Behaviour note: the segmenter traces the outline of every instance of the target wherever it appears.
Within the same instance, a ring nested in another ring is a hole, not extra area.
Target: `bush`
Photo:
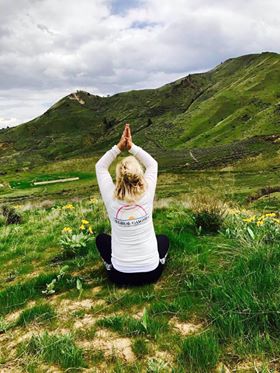
[[[217,233],[221,228],[223,224],[225,217],[227,213],[227,208],[226,204],[218,200],[211,196],[203,194],[192,196],[191,201],[191,208],[193,212],[193,218],[195,226],[198,232],[209,233]]]
[[[6,220],[6,224],[18,224],[22,222],[22,218],[20,214],[15,211],[15,208],[8,205],[2,205],[2,214],[5,218]]]

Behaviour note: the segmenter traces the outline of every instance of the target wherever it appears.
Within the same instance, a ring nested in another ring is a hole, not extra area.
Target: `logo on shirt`
[[[148,219],[148,215],[144,207],[137,204],[133,205],[125,205],[119,208],[114,219],[114,221],[118,224],[126,226],[134,226],[139,224]]]

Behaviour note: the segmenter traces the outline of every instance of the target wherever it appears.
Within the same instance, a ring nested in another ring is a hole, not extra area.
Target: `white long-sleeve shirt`
[[[144,175],[148,185],[147,189],[143,196],[135,203],[128,204],[127,202],[113,198],[113,194],[115,187],[111,176],[108,170],[111,164],[121,151],[116,144],[102,156],[95,165],[97,181],[99,186],[100,192],[106,208],[111,224],[112,263],[114,268],[122,272],[130,273],[135,272],[146,272],[154,270],[159,265],[159,256],[156,237],[152,217],[153,207],[153,203],[157,181],[158,165],[157,161],[148,153],[139,146],[133,144],[129,150],[146,168]]]

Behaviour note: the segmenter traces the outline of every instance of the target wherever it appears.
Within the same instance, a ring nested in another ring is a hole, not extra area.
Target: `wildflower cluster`
[[[89,225],[89,221],[84,219],[82,219],[80,227],[80,230],[85,231],[87,230],[88,233],[92,234],[94,233],[92,229],[92,227],[93,226]]]
[[[256,217],[256,215],[254,215],[248,218],[243,218],[243,221],[247,223],[254,223],[258,226],[263,226],[266,222],[275,223],[280,225],[280,219],[275,217],[277,216],[276,213],[266,213],[266,214],[259,216],[261,217]]]
[[[63,228],[62,233],[72,233],[72,228],[71,227],[67,227],[67,226]]]
[[[275,212],[269,212],[271,213],[266,213],[259,216],[255,215],[249,216],[244,216],[243,214],[231,216],[227,221],[227,228],[225,234],[229,237],[234,237],[240,240],[245,243],[264,244],[277,244],[280,240],[280,219]]]
[[[75,229],[66,225],[62,230],[62,236],[60,242],[64,250],[64,254],[66,254],[66,256],[81,255],[87,254],[88,250],[88,245],[94,236],[94,232],[91,225],[89,221],[85,219],[82,219],[79,228],[79,232],[74,233]]]
[[[73,204],[70,203],[65,205],[61,208],[66,209],[70,209],[68,210],[73,209],[74,209],[74,208]]]

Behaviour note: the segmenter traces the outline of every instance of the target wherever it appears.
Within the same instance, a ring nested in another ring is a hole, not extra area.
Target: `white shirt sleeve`
[[[158,162],[147,152],[139,146],[138,146],[133,143],[129,151],[131,153],[138,159],[143,163],[146,169],[144,175],[145,178],[148,183],[150,192],[151,194],[151,198],[154,199],[155,192],[156,188],[158,171]]]
[[[109,172],[109,168],[111,164],[115,159],[121,151],[116,144],[111,149],[106,152],[98,161],[95,165],[96,175],[97,181],[102,198],[106,206],[112,199],[112,195],[115,188],[115,185]]]

